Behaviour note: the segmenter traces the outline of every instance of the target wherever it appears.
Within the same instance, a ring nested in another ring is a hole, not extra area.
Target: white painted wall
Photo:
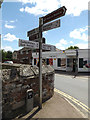
[[[55,70],[59,70],[72,71],[72,68],[67,67],[69,68],[67,68],[57,67],[57,58],[62,58],[60,59],[65,58],[66,58],[66,67],[67,65],[67,61],[68,55],[70,57],[74,57],[74,59],[76,55],[76,51],[74,50],[66,50],[64,54],[63,51],[48,52],[43,52],[42,54],[42,58],[45,59],[49,58],[53,58],[53,66],[52,66]],[[84,68],[86,67],[80,68],[79,67],[79,58],[89,59],[88,58],[88,49],[79,49],[78,52],[78,72],[86,72],[90,71],[90,68]],[[39,55],[38,57],[38,52],[36,56],[36,53],[32,53],[33,58],[36,58],[37,58],[38,61]],[[34,64],[34,59],[33,59],[32,64],[33,66]]]

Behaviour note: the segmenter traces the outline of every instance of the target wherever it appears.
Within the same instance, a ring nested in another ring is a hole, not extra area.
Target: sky
[[[4,0],[4,2],[0,11],[2,17],[0,17],[0,24],[2,24],[2,26],[0,26],[0,32],[2,35],[2,39],[1,43],[2,49],[5,49],[6,51],[10,50],[12,51],[21,49],[21,47],[19,47],[18,42],[19,39],[29,40],[29,38],[27,36],[27,31],[31,30],[37,27],[39,27],[39,18],[44,16],[53,11],[63,6],[65,6],[67,9],[65,16],[58,18],[59,20],[60,18],[60,27],[47,31],[43,32],[43,37],[47,38],[46,39],[46,44],[49,44],[54,45],[59,49],[63,50],[69,47],[70,46],[77,46],[81,49],[87,49],[88,47],[88,32],[89,28],[88,21],[88,0],[45,0]]]

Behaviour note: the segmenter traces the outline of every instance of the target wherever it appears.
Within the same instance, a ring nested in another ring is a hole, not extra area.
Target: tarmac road
[[[79,76],[75,78],[73,77],[75,76],[65,75],[67,76],[59,74],[55,74],[55,88],[63,92],[64,92],[69,95],[73,97],[83,103],[88,106],[88,77]]]

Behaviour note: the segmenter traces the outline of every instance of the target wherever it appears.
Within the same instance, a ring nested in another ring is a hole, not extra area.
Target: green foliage
[[[2,50],[1,51],[2,57],[2,61],[8,60],[12,60],[12,52],[11,51],[7,51],[7,53],[4,49]]]
[[[0,0],[0,9],[1,7],[2,2],[3,4],[3,0]]]
[[[79,49],[79,47],[77,46],[71,46],[66,49]]]

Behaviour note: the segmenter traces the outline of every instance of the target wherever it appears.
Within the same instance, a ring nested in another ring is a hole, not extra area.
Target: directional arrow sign
[[[32,30],[27,32],[27,36],[31,36],[35,34],[39,33],[39,28],[36,28]]]
[[[39,38],[39,33],[35,33],[37,34],[33,34],[32,37],[30,34],[29,39],[30,41],[31,39],[31,41],[36,39],[36,42]]]
[[[39,43],[38,42],[34,42],[26,40],[19,39],[19,47],[28,47],[32,49],[39,49]]]
[[[57,20],[48,24],[44,25],[42,29],[43,31],[42,32],[53,29],[59,27],[60,27],[60,20],[61,19]],[[27,32],[27,36],[31,37],[30,38],[30,40],[38,39],[39,37],[39,33],[38,35],[39,31],[39,28],[36,28],[32,30]]]
[[[44,24],[58,18],[64,16],[66,12],[66,10],[67,10],[65,6],[62,7],[50,13],[43,17],[42,16],[43,20],[43,24]]]
[[[45,50],[56,51],[56,47],[52,45],[46,44],[43,43],[42,46],[42,50]]]
[[[44,25],[43,27],[43,31],[47,31],[55,28],[60,27],[60,20],[61,19],[57,20],[48,24]]]
[[[32,49],[39,49],[39,42],[34,42],[26,40],[19,39],[19,47],[28,47]],[[43,42],[42,47],[42,49],[45,50],[55,51],[56,49],[57,48],[53,45],[45,44]]]

